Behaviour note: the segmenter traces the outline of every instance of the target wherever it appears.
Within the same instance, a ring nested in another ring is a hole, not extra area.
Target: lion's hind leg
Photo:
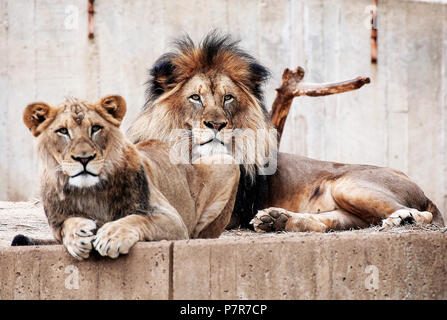
[[[297,232],[304,232],[308,231],[323,232],[330,230],[343,230],[367,226],[366,222],[342,209],[338,209],[326,212],[318,213],[296,213],[280,208],[271,207],[263,210],[260,210],[252,221],[255,231],[260,232],[280,231]]]
[[[434,218],[431,212],[425,211],[422,212],[412,208],[404,208],[398,210],[394,212],[387,218],[382,221],[382,230],[397,226],[401,226],[407,224],[412,224],[423,225],[430,224]]]
[[[402,183],[403,187],[399,192],[393,192],[392,189],[384,185],[370,181],[351,179],[343,179],[334,183],[332,190],[332,195],[338,206],[351,213],[352,213],[371,224],[378,225],[382,224],[382,229],[386,229],[395,226],[399,226],[407,224],[428,224],[432,222],[433,218],[432,212],[424,211],[420,211],[415,208],[410,208],[407,204],[411,201],[405,197],[408,194],[413,194],[412,201],[415,206],[423,207],[423,203],[426,199],[422,192],[415,184],[408,184],[408,181],[395,181],[395,183]],[[392,177],[396,180],[400,177]],[[419,201],[414,200],[419,198]]]

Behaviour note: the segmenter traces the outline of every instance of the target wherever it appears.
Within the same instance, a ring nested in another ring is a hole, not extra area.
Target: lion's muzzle
[[[62,164],[63,172],[69,176],[69,184],[76,187],[89,187],[98,183],[100,178],[98,177],[102,170],[104,165],[104,161],[96,159],[96,154],[93,155],[84,157],[79,157],[71,156],[72,161],[63,161]]]

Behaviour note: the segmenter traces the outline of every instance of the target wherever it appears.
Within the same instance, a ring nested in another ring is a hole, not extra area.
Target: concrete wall
[[[370,76],[373,82],[359,91],[321,98],[303,97],[295,100],[283,135],[282,150],[321,159],[353,163],[365,163],[392,167],[403,170],[416,180],[446,214],[447,210],[447,129],[445,125],[447,118],[447,2],[381,0],[378,11],[378,65],[370,64],[370,30],[366,27],[372,0],[275,0],[217,1],[147,0],[95,0],[95,39],[87,39],[87,0],[56,1],[0,0],[0,148],[0,199],[16,200],[27,199],[37,194],[37,160],[32,147],[32,138],[22,123],[22,111],[29,102],[40,100],[55,104],[61,102],[67,94],[93,100],[108,93],[119,93],[128,100],[129,112],[123,126],[127,127],[143,103],[147,69],[159,55],[166,51],[172,38],[186,31],[196,41],[214,27],[229,32],[242,40],[241,45],[272,70],[273,76],[267,87],[267,105],[272,102],[284,68],[300,65],[306,69],[308,81],[335,81],[362,75]]]
[[[62,246],[20,247],[0,248],[0,299],[236,299],[447,299],[447,248],[446,233],[409,231],[404,233],[350,232],[326,234],[302,234],[243,238],[144,243],[137,244],[128,255],[115,260],[93,257],[86,261],[78,262],[68,254]]]

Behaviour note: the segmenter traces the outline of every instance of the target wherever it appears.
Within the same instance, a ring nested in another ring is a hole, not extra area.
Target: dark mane
[[[222,35],[215,31],[206,35],[204,39],[196,46],[188,35],[174,41],[175,50],[164,54],[158,59],[149,71],[150,77],[147,83],[147,102],[145,107],[149,107],[153,101],[179,84],[199,73],[211,73],[221,72],[226,74],[236,83],[247,88],[265,110],[263,102],[263,93],[262,86],[269,77],[270,73],[265,67],[258,63],[254,57],[242,50],[239,46],[239,41],[232,40],[230,35]]]

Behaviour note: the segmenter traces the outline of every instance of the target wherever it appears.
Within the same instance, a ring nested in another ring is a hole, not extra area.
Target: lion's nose
[[[222,130],[227,124],[227,122],[223,122],[209,121],[204,121],[204,125],[211,129],[218,131]]]
[[[72,159],[79,162],[85,166],[92,160],[96,157],[96,154],[94,154],[94,155],[86,157],[76,157],[72,156]]]

